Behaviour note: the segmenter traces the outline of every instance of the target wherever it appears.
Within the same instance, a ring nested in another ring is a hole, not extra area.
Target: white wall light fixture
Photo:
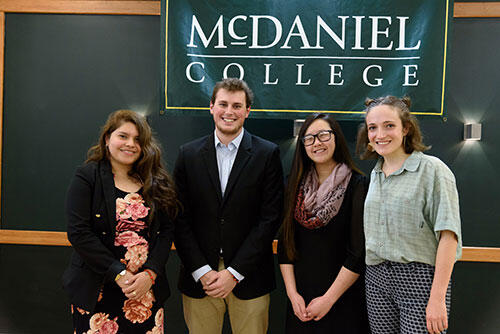
[[[293,131],[293,135],[294,137],[298,137],[300,130],[305,121],[304,119],[296,119],[295,121],[294,119]]]
[[[464,140],[467,141],[480,141],[481,139],[482,127],[481,123],[467,123],[469,124],[464,124]]]

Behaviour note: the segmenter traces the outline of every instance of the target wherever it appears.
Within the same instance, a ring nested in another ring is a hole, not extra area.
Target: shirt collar
[[[415,172],[418,168],[422,158],[423,154],[422,152],[414,150],[411,154],[404,162],[402,166],[398,171],[394,172],[395,175],[401,174],[404,170],[406,170],[410,172]],[[379,158],[373,170],[378,173],[382,172],[382,168],[383,158]]]
[[[233,139],[230,143],[229,142],[227,146],[230,150],[231,149],[233,145],[236,149],[238,149],[240,145],[243,138],[244,132],[245,131],[243,128],[242,130],[238,136]],[[214,142],[216,149],[219,145],[220,143],[221,147],[223,145],[219,139],[217,135],[216,131],[214,131]]]

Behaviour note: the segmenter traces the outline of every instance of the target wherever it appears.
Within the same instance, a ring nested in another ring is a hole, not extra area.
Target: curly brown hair
[[[410,154],[415,150],[418,151],[425,151],[431,148],[423,143],[423,138],[417,118],[410,112],[411,100],[408,96],[400,98],[393,96],[384,96],[375,99],[367,98],[365,101],[365,120],[367,115],[375,106],[385,105],[390,106],[396,109],[403,125],[408,131],[403,142],[405,153]],[[369,146],[368,131],[366,121],[360,125],[357,136],[356,154],[359,154],[362,160],[369,159],[375,159],[380,156]]]
[[[174,182],[164,167],[162,159],[162,153],[160,145],[153,135],[152,130],[145,117],[131,110],[119,110],[110,114],[99,135],[98,143],[88,150],[86,163],[90,162],[109,161],[109,151],[106,146],[106,139],[118,128],[122,125],[127,122],[133,123],[136,127],[139,134],[138,142],[141,148],[141,152],[140,156],[134,164],[128,174],[133,177],[141,181],[143,185],[143,195],[146,202],[151,208],[150,220],[152,219],[156,208],[162,209],[173,219],[177,216],[179,208],[179,203],[175,189]]]

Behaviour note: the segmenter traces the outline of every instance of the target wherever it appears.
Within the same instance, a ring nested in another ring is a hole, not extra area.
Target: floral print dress
[[[88,311],[72,305],[71,309],[75,334],[118,334],[123,333],[160,334],[164,333],[163,328],[164,318],[163,309],[156,303],[152,288],[143,297],[137,300],[126,298],[121,289],[115,282],[103,284],[94,313]],[[128,193],[116,188],[116,225],[114,247],[113,251],[119,260],[126,265],[128,270],[135,274],[142,271],[142,265],[146,262],[149,250],[147,217],[150,209],[144,205],[144,201],[140,193]]]

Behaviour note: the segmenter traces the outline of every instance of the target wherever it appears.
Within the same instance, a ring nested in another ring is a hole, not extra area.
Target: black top
[[[69,187],[66,199],[67,233],[74,250],[71,262],[63,276],[63,285],[69,297],[71,303],[88,311],[93,311],[98,299],[99,292],[103,283],[113,282],[117,274],[126,268],[114,252],[115,235],[117,222],[116,217],[116,191],[110,164],[106,161],[88,163],[77,169]],[[153,218],[149,225],[149,251],[148,258],[142,267],[151,269],[158,275],[153,287],[155,298],[160,304],[164,302],[170,294],[165,267],[169,255],[174,233],[174,224],[166,213],[162,210],[156,210]]]
[[[298,293],[304,298],[306,307],[311,300],[324,294],[334,281],[342,266],[361,275],[358,279],[333,306],[329,313],[319,321],[311,321],[303,323],[294,315],[292,305],[288,302],[286,329],[286,333],[340,333],[345,334],[368,333],[368,327],[364,289],[364,260],[365,254],[363,224],[363,210],[367,187],[367,178],[353,172],[351,179],[348,185],[342,205],[338,213],[326,226],[312,230],[304,227],[295,221],[295,239],[298,256],[294,262],[289,261],[284,251],[281,236],[278,245],[278,256],[280,264],[293,264]]]
[[[99,333],[143,334],[163,332],[163,303],[159,302],[151,289],[137,300],[128,299],[114,280],[102,285],[96,306],[92,312],[73,305],[73,327],[75,333],[93,333],[95,329]],[[113,246],[111,250],[119,261],[127,266],[127,270],[135,274],[141,271],[149,256],[151,237],[149,232],[148,217],[150,213],[150,209],[142,196],[142,189],[136,192],[127,192],[115,187],[116,221]]]

